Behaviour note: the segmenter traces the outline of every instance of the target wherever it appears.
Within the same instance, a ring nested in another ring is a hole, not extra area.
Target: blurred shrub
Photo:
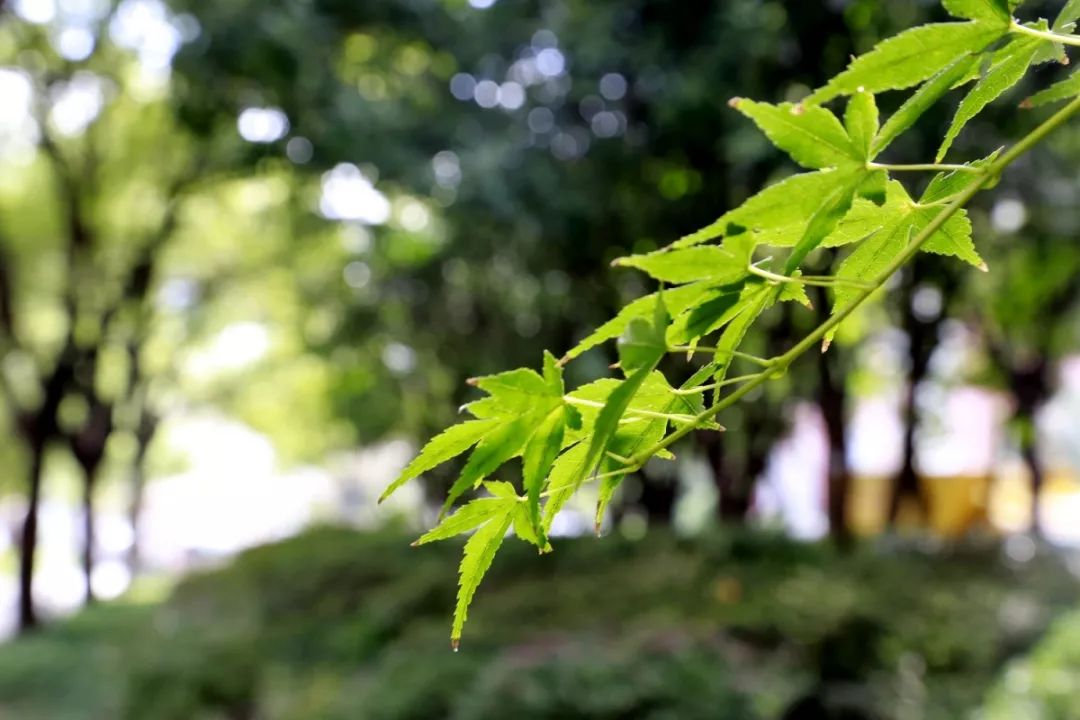
[[[990,694],[983,715],[988,720],[1080,720],[1080,612],[1074,612],[1058,620],[1031,654],[1022,660],[1012,663]]]
[[[0,649],[0,717],[39,720],[139,718],[257,718],[271,720],[562,718],[776,718],[822,707],[827,716],[895,718],[897,707],[928,720],[962,718],[979,705],[1009,659],[1029,649],[1055,615],[1075,602],[1075,581],[1049,553],[1021,566],[1004,563],[997,545],[941,547],[864,546],[847,555],[767,533],[730,531],[691,540],[656,532],[638,543],[618,536],[567,541],[542,560],[525,545],[507,547],[479,595],[461,653],[448,649],[448,619],[455,589],[453,546],[414,548],[398,533],[363,534],[341,528],[323,528],[243,554],[225,568],[195,575],[182,582],[168,602],[153,608],[103,606]],[[1076,635],[1041,647],[1029,664],[1033,678],[1049,646],[1065,654]]]

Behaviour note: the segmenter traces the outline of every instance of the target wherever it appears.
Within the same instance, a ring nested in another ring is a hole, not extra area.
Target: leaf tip
[[[989,267],[985,261],[980,261],[976,266],[977,269],[983,272],[989,272]]]
[[[736,96],[729,99],[728,104],[730,108],[738,109],[740,104],[743,100],[743,97]]]
[[[1018,106],[1021,109],[1026,109],[1024,110],[1030,109],[1034,107],[1031,98],[1029,97],[1020,102]]]
[[[473,377],[465,379],[466,384],[470,386],[474,387],[478,385],[479,378]]]
[[[823,339],[821,349],[821,353],[826,353],[831,345],[832,341],[832,337],[827,337]]]
[[[451,638],[451,645],[452,651],[456,653],[459,652],[460,646],[460,638]]]
[[[793,105],[790,110],[791,114],[796,116],[800,116],[804,114],[806,109],[804,103],[800,102]]]

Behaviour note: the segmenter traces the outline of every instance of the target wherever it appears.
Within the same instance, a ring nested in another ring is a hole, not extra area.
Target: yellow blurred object
[[[935,533],[945,537],[956,538],[977,527],[986,526],[988,521],[988,503],[990,480],[988,476],[952,476],[948,477],[922,477],[920,481],[929,506],[929,528]]]
[[[720,577],[714,582],[713,589],[713,595],[716,600],[723,604],[733,604],[738,602],[742,597],[742,587],[740,582],[737,578],[731,577]]]
[[[882,533],[887,526],[887,517],[891,478],[879,476],[854,476],[850,485],[846,520],[853,535],[866,537]]]
[[[906,499],[901,503],[896,524],[901,528],[925,527],[938,534],[947,537],[956,537],[974,528],[986,525],[988,518],[989,478],[985,476],[922,477],[920,481],[928,503],[929,519],[923,518],[914,500]],[[893,478],[884,476],[859,476],[852,479],[847,518],[850,530],[857,536],[870,536],[884,532],[888,526],[888,509],[892,488]]]

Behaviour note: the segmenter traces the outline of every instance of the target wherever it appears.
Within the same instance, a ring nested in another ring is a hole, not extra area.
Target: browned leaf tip
[[[469,378],[465,381],[467,385],[475,387],[478,383],[479,378],[478,378],[472,377],[474,378]]]
[[[1032,109],[1033,105],[1030,98],[1026,98],[1017,106],[1021,109]]]
[[[739,105],[743,98],[736,96],[729,99],[728,103],[729,107],[735,108],[737,109]]]

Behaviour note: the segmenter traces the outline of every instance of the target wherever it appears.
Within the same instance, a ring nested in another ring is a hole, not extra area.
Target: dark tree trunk
[[[929,274],[928,261],[922,256],[918,256],[904,277],[900,300],[903,316],[902,325],[908,339],[908,376],[902,411],[904,428],[902,466],[891,493],[888,516],[891,525],[895,525],[904,498],[910,498],[915,501],[924,522],[929,518],[929,507],[915,468],[915,434],[918,421],[916,398],[918,389],[927,376],[931,357],[938,340],[938,332],[943,318],[940,314],[932,318],[919,318],[914,309],[915,294],[919,286],[919,278]],[[946,286],[952,283],[946,279]]]
[[[1042,537],[1042,528],[1039,510],[1039,500],[1044,478],[1044,474],[1038,456],[1036,435],[1032,427],[1032,432],[1025,437],[1021,449],[1023,460],[1029,471],[1032,499],[1030,522],[1032,534]]]
[[[33,582],[36,549],[38,538],[38,522],[44,476],[45,455],[50,443],[60,435],[57,416],[64,393],[72,377],[73,371],[71,362],[73,346],[70,341],[61,353],[54,369],[43,385],[44,397],[37,411],[18,414],[19,434],[26,444],[30,458],[27,493],[27,507],[20,540],[19,599],[19,629],[24,632],[37,626],[39,619],[36,613],[33,597]]]
[[[1038,503],[1045,475],[1039,457],[1039,441],[1035,418],[1050,393],[1049,370],[1047,361],[1043,357],[1025,364],[1021,367],[1010,372],[1011,388],[1017,404],[1015,419],[1021,422],[1020,435],[1020,446],[1022,458],[1029,471],[1032,499],[1031,516],[1030,520],[1032,533],[1041,537],[1042,530]]]
[[[924,521],[928,516],[928,504],[921,487],[914,462],[915,448],[915,434],[918,418],[915,401],[918,384],[925,375],[925,370],[919,373],[912,372],[908,380],[903,405],[903,419],[904,431],[902,451],[902,466],[891,493],[888,517],[892,525],[896,523],[902,502],[906,498],[914,498]]]
[[[95,539],[94,494],[98,472],[98,466],[84,468],[85,476],[83,488],[82,508],[84,525],[82,561],[84,577],[85,597],[85,604],[90,605],[94,604],[96,600],[93,589],[92,579],[95,562]]]
[[[141,531],[140,527],[145,488],[145,446],[139,445],[131,472],[131,493],[128,511],[130,525],[132,532],[132,542],[127,554],[127,564],[133,578],[142,570],[141,543]]]
[[[842,382],[834,378],[835,349],[828,353],[821,353],[818,358],[819,392],[818,399],[828,438],[827,502],[830,536],[839,547],[850,546],[851,537],[847,521],[847,503],[850,490],[850,475],[846,460],[846,427],[845,418],[846,392]]]
[[[642,485],[641,494],[637,503],[645,514],[650,527],[671,525],[674,514],[674,508],[677,491],[676,484],[673,479],[649,477],[643,473],[639,473]]]
[[[726,450],[723,434],[713,431],[698,431],[697,436],[699,445],[703,450],[712,474],[713,480],[718,496],[718,514],[722,523],[730,525],[744,525],[750,506],[750,499],[739,481],[740,470],[737,468],[732,472]]]
[[[840,549],[849,547],[852,539],[847,521],[848,498],[850,491],[850,473],[847,465],[846,450],[846,389],[839,366],[839,348],[833,348],[829,351],[819,353],[817,360],[818,386],[818,403],[826,429],[828,443],[827,472],[827,508],[830,538]],[[815,305],[819,321],[824,321],[829,315],[828,297],[824,288],[820,288],[815,298]]]
[[[33,597],[33,580],[38,532],[38,524],[45,455],[45,443],[38,438],[30,443],[30,465],[28,482],[27,508],[23,523],[19,551],[20,555],[19,586],[19,606],[18,625],[21,632],[29,631],[39,624]]]
[[[147,408],[145,394],[140,397],[139,413],[140,419],[135,430],[136,448],[130,471],[130,498],[128,510],[129,521],[132,531],[132,543],[127,554],[127,564],[132,577],[136,576],[141,569],[141,516],[144,499],[146,476],[145,464],[149,447],[157,431],[158,417]]]
[[[82,559],[85,587],[85,599],[87,604],[92,604],[95,600],[92,585],[92,577],[95,561],[95,550],[94,495],[108,440],[113,430],[112,409],[111,404],[98,402],[95,398],[91,398],[91,408],[86,422],[79,432],[70,438],[70,445],[75,458],[83,472],[83,496],[82,501],[83,523],[83,538]],[[94,374],[90,374],[84,380],[89,382]]]

